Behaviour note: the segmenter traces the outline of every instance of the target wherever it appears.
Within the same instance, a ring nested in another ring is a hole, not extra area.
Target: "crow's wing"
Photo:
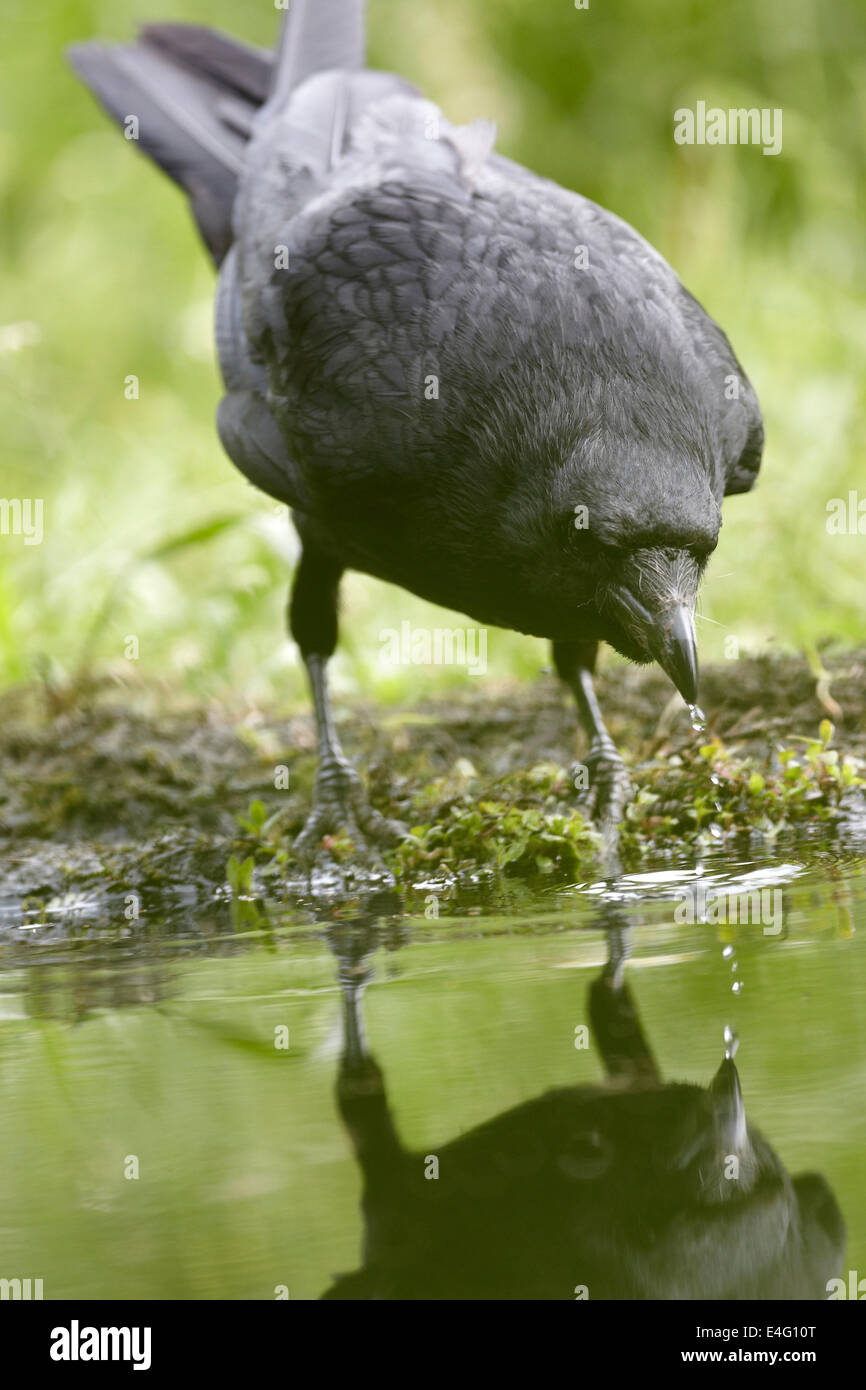
[[[687,322],[691,325],[696,347],[706,359],[715,366],[714,377],[718,393],[716,416],[720,447],[724,463],[724,495],[731,495],[746,492],[752,488],[760,468],[764,441],[764,427],[758,399],[724,332],[689,292],[681,286],[681,307]]]
[[[220,402],[217,414],[217,430],[224,450],[235,465],[254,486],[281,502],[299,510],[306,510],[305,495],[278,427],[263,397],[253,390],[229,391]]]
[[[222,444],[233,461],[256,486],[301,510],[306,510],[306,492],[292,462],[288,412],[277,407],[282,436],[270,408],[275,402],[265,364],[276,353],[290,353],[282,295],[287,277],[291,280],[295,270],[291,225],[309,202],[327,192],[351,129],[368,105],[391,93],[415,90],[399,79],[371,72],[345,73],[337,71],[312,76],[278,109],[264,107],[257,120],[256,132],[249,149],[234,219],[236,242],[222,266],[217,294],[216,333],[219,362],[228,393],[219,410],[217,423]]]
[[[233,246],[222,264],[216,298],[215,333],[221,369],[227,393],[220,403],[217,414],[217,430],[224,449],[237,468],[259,489],[289,505],[303,510],[305,495],[283,438],[267,403],[268,383],[265,369],[254,360],[242,321],[240,298],[237,285],[237,249]]]
[[[764,441],[764,427],[757,401],[753,394],[753,404],[754,408],[751,412],[751,421],[748,426],[745,446],[737,458],[728,465],[725,495],[733,495],[750,491],[757,477],[761,465]]]
[[[438,278],[455,279],[450,261],[463,250],[458,238],[448,234],[446,203],[459,204],[463,225],[474,176],[489,154],[494,132],[487,122],[455,129],[407,83],[390,75],[368,71],[359,73],[322,73],[306,81],[276,117],[258,126],[250,147],[235,212],[242,324],[253,360],[267,369],[269,401],[291,448],[299,431],[312,439],[325,471],[364,469],[364,444],[383,427],[377,445],[400,467],[400,449],[391,450],[387,432],[403,414],[397,395],[407,390],[407,377],[453,323],[453,306],[431,304]],[[461,264],[458,289],[471,264]]]

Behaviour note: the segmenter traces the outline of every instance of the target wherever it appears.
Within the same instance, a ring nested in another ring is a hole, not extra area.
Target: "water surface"
[[[185,904],[182,889],[127,920],[122,893],[109,913],[76,902],[56,903],[46,922],[29,921],[7,903],[0,949],[0,1167],[2,1174],[0,1277],[42,1278],[45,1298],[299,1299],[399,1294],[468,1297],[481,1285],[495,1296],[633,1296],[635,1277],[660,1296],[712,1295],[716,1280],[770,1296],[797,1274],[788,1244],[799,1218],[785,1176],[760,1177],[755,1196],[709,1193],[737,1124],[729,1080],[707,1091],[723,1060],[726,1027],[740,1039],[736,1056],[745,1108],[788,1174],[820,1173],[821,1185],[798,1189],[820,1229],[804,1257],[824,1289],[827,1261],[866,1274],[866,870],[855,848],[832,850],[811,844],[765,858],[664,862],[620,879],[510,895],[485,893],[456,906],[427,896],[410,916],[387,896],[357,910],[233,903]],[[848,1237],[841,1259],[832,1254],[834,1218],[829,1190],[843,1215]],[[747,922],[700,918],[730,917],[733,900],[753,904]],[[361,1211],[362,1164],[367,1174],[367,1216]]]

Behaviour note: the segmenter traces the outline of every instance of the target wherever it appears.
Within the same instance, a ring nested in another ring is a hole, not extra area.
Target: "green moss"
[[[832,747],[834,728],[825,719],[815,737],[796,737],[764,754],[728,747],[718,736],[702,746],[688,745],[660,754],[633,769],[635,795],[626,812],[620,850],[631,865],[651,853],[758,835],[768,838],[814,823],[829,825],[843,815],[848,799],[865,785],[861,759]],[[388,797],[380,787],[376,802],[385,815],[404,818],[411,838],[384,856],[400,884],[406,887],[436,878],[440,882],[468,880],[479,874],[534,879],[578,879],[597,866],[601,840],[576,795],[567,769],[548,760],[495,779],[482,777],[467,758],[458,758],[447,775],[410,785],[407,805],[405,778],[398,796]],[[243,845],[290,877],[299,870],[290,847],[286,847],[286,820],[278,815],[266,819],[260,802],[238,820],[246,830]],[[322,844],[339,864],[351,862],[355,848],[349,835],[331,836]]]
[[[231,709],[166,706],[164,691],[118,690],[106,682],[56,710],[37,703],[31,691],[9,692],[0,705],[0,896],[35,915],[82,892],[108,914],[122,911],[125,894],[137,892],[145,904],[216,901],[229,905],[236,928],[255,928],[254,901],[293,893],[303,874],[292,847],[311,807],[315,766],[311,721],[306,713],[286,726],[278,711],[245,716]],[[343,720],[346,748],[361,770],[371,801],[383,814],[407,825],[411,838],[384,856],[402,890],[430,884],[463,900],[470,890],[530,893],[540,886],[583,879],[600,870],[599,840],[565,763],[577,718],[566,696],[551,680],[501,690],[497,700],[475,693],[384,718],[378,708],[353,707]],[[659,673],[630,671],[610,677],[601,691],[615,737],[628,757],[635,790],[622,831],[621,857],[628,868],[707,845],[771,840],[785,831],[832,839],[838,822],[863,807],[866,725],[861,676],[864,654],[833,658],[834,687],[846,713],[842,736],[821,716],[814,679],[802,659],[740,663],[735,687],[723,667],[703,673],[715,735],[700,746],[675,710],[658,723],[665,690]],[[344,832],[326,837],[321,847],[342,872],[358,857],[350,836]]]

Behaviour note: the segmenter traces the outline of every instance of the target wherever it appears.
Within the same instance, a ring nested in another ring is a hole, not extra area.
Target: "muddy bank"
[[[307,712],[194,706],[161,690],[105,682],[65,694],[36,687],[8,692],[0,701],[0,893],[5,922],[58,919],[81,903],[116,913],[130,894],[192,908],[221,894],[282,894],[298,883],[291,845],[308,812],[315,764],[313,724]],[[630,766],[637,793],[622,834],[625,863],[696,842],[774,836],[815,826],[851,825],[862,813],[861,760],[866,761],[866,651],[825,655],[822,678],[801,657],[777,656],[726,663],[701,674],[707,732],[694,735],[684,708],[661,672],[616,666],[599,676],[599,690],[609,725]],[[583,747],[572,702],[549,672],[530,684],[471,686],[452,699],[420,697],[410,709],[377,708],[371,701],[341,708],[338,717],[345,748],[365,771],[373,803],[414,830],[412,844],[388,855],[388,866],[402,884],[452,884],[483,876],[576,878],[592,871],[597,843],[569,765]],[[352,845],[337,838],[327,845],[337,864],[351,862]]]

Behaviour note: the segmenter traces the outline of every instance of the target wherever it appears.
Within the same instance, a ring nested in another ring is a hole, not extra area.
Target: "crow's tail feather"
[[[215,83],[258,106],[265,101],[270,87],[275,55],[269,50],[256,48],[203,26],[159,23],[142,26],[140,40],[163,53],[166,57],[199,77],[208,77]]]
[[[267,101],[275,111],[307,77],[330,68],[356,70],[364,65],[364,0],[293,0],[283,20],[276,57],[207,28],[188,25],[155,24],[143,27],[136,43],[120,46],[91,42],[71,47],[68,56],[74,69],[108,112],[156,163],[187,191],[196,223],[216,263],[221,264],[232,242],[231,217],[244,150],[256,111]]]
[[[365,0],[292,0],[283,20],[277,49],[270,103],[275,108],[282,106],[290,94],[307,78],[316,73],[332,69],[357,70],[365,66]]]
[[[204,28],[193,26],[151,25],[142,30],[137,43],[119,46],[88,42],[71,48],[68,55],[73,68],[129,137],[187,192],[197,225],[217,265],[221,262],[231,243],[231,216],[239,173],[252,119],[269,91],[273,61],[271,55]]]

